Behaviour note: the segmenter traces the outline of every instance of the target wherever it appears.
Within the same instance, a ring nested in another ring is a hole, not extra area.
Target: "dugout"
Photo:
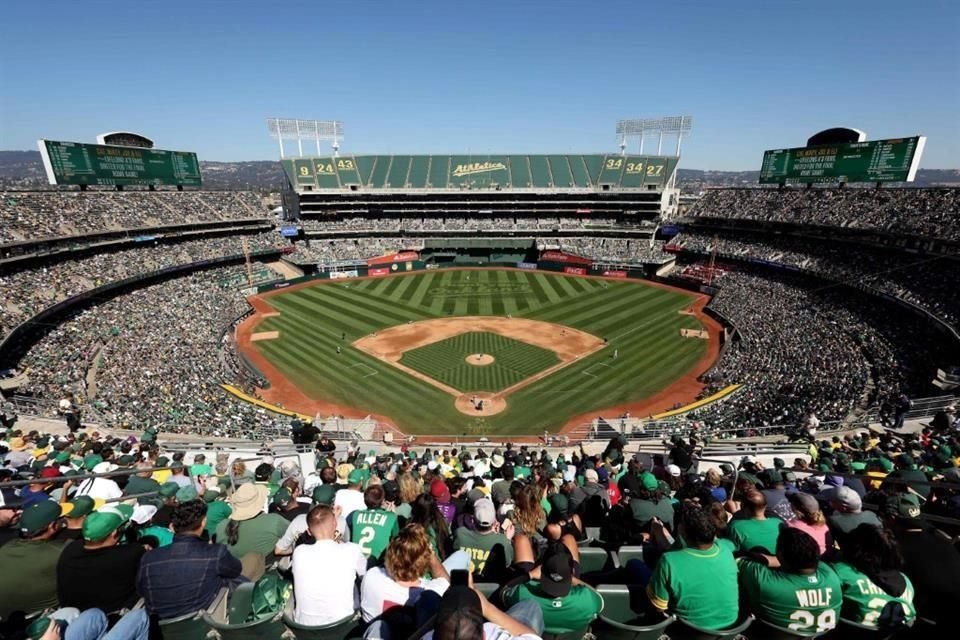
[[[427,265],[444,266],[513,266],[522,262],[536,262],[538,252],[533,238],[495,238],[468,237],[464,238],[433,238],[425,239],[423,248],[420,253],[422,261]]]

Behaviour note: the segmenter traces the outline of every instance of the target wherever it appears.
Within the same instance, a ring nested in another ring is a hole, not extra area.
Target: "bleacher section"
[[[298,191],[319,191],[340,189],[505,190],[563,190],[578,189],[603,190],[661,190],[666,187],[677,166],[677,158],[665,156],[635,156],[612,154],[575,155],[477,155],[429,156],[407,155],[351,156],[288,159],[281,162],[291,185]]]

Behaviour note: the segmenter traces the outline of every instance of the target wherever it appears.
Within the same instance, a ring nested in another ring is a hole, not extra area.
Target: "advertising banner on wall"
[[[540,253],[540,260],[545,261],[574,264],[590,265],[592,263],[590,259],[560,251],[551,250],[547,250]]]
[[[330,279],[337,279],[354,278],[359,276],[358,272],[355,268],[354,270],[332,271],[329,274]]]
[[[582,267],[565,266],[563,270],[565,273],[577,275],[587,275],[587,269]]]
[[[399,253],[371,258],[367,260],[367,265],[370,266],[379,265],[400,263],[412,261],[419,259],[419,254],[414,251],[404,251]]]
[[[368,274],[370,276],[382,276],[389,275],[391,272],[389,267],[375,267],[369,269]]]
[[[627,271],[619,270],[606,270],[601,274],[606,277],[619,278],[627,278],[628,274]]]
[[[515,264],[517,268],[522,269],[533,270],[537,269],[537,263],[523,262],[519,262]]]

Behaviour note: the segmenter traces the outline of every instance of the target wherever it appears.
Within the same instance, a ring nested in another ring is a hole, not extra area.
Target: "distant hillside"
[[[200,161],[205,189],[244,189],[277,192],[282,188],[283,176],[279,163],[275,161],[220,162]],[[0,151],[0,188],[44,188],[48,187],[39,152],[35,151]],[[695,192],[710,187],[754,186],[758,183],[759,171],[722,171],[679,169],[678,183],[685,192]],[[920,169],[914,184],[918,186],[949,185],[960,186],[960,170]]]

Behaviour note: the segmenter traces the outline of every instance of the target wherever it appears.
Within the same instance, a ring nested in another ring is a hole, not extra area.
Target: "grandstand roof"
[[[660,191],[667,185],[678,164],[678,158],[671,156],[637,156],[613,154],[585,154],[539,155],[376,155],[300,158],[282,160],[284,171],[291,186],[298,191],[405,191],[416,190],[441,192],[483,190],[514,191]]]

